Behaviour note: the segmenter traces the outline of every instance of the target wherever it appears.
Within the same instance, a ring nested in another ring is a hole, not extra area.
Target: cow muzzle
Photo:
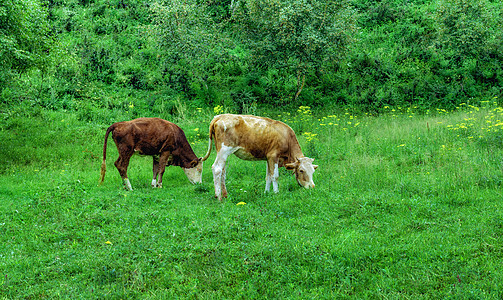
[[[310,182],[302,186],[305,188],[308,189],[313,189],[315,186],[314,182]]]

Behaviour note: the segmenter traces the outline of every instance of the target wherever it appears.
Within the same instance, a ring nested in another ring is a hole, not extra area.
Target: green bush
[[[112,107],[119,110],[123,105],[114,94],[127,98],[142,95],[133,102],[147,114],[160,110],[153,103],[159,103],[161,111],[176,111],[169,102],[177,98],[192,107],[210,107],[221,105],[234,112],[250,112],[261,106],[349,106],[364,111],[382,111],[385,106],[421,106],[425,110],[436,107],[451,108],[465,102],[475,103],[492,98],[503,99],[503,26],[500,22],[502,3],[485,0],[397,1],[352,1],[345,4],[319,0],[306,4],[300,0],[287,3],[251,1],[165,1],[154,4],[141,0],[108,1],[102,0],[67,0],[51,1],[45,6],[36,1],[13,0],[0,5],[0,19],[2,26],[0,88],[7,88],[1,102],[30,100],[46,108],[72,110],[82,109],[82,102],[90,102],[95,108]],[[170,95],[164,100],[151,101],[156,95]]]

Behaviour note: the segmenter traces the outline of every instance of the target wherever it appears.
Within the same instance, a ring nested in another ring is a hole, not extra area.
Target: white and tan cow
[[[266,184],[265,191],[268,192],[272,183],[274,192],[279,192],[277,180],[279,176],[278,168],[283,167],[293,171],[297,180],[298,184],[306,188],[314,188],[313,174],[318,166],[313,164],[314,159],[309,158],[304,156],[294,132],[289,126],[282,122],[263,117],[248,115],[223,114],[214,117],[210,124],[209,131],[209,144],[207,153],[201,160],[207,160],[211,152],[213,138],[217,152],[215,161],[212,167],[215,190],[215,197],[221,200],[228,195],[225,187],[226,167],[226,161],[230,155],[234,154],[242,160],[267,160]]]
[[[130,158],[136,153],[153,157],[153,172],[152,187],[162,187],[162,178],[165,171],[165,167],[170,165],[179,166],[183,169],[187,177],[192,184],[201,183],[202,173],[202,163],[193,151],[182,129],[174,123],[158,118],[140,118],[134,120],[115,123],[110,126],[106,131],[103,150],[103,160],[101,168],[101,175],[100,184],[104,180],[106,169],[106,153],[108,136],[111,133],[118,150],[119,156],[115,163],[115,165],[123,181],[124,187],[128,190],[133,190],[127,174]]]

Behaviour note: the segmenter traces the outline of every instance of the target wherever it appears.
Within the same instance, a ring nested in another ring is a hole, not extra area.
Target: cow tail
[[[99,185],[103,183],[106,171],[106,154],[108,135],[109,137],[110,132],[112,132],[115,127],[112,125],[107,129],[104,142],[103,153],[103,160],[101,166],[101,173]]]
[[[207,160],[210,155],[212,148],[212,140],[214,136],[214,124],[213,120],[210,124],[209,131],[209,139],[208,148],[207,152],[205,156],[201,158],[201,161],[203,161]]]

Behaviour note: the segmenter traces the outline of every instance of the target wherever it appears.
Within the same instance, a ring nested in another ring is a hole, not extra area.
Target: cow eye
[[[299,170],[300,173],[304,173],[304,170],[302,169]]]

